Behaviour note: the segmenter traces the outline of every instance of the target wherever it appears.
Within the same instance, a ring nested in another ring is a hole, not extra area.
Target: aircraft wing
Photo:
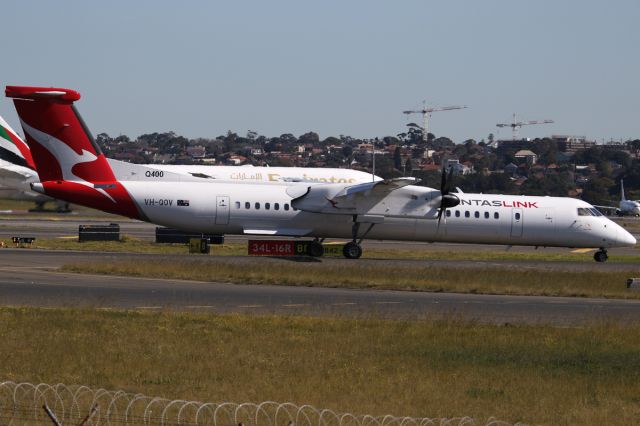
[[[8,179],[23,180],[31,178],[37,176],[36,172],[28,168],[16,165],[0,159],[0,179]]]
[[[30,192],[29,183],[38,181],[38,177],[35,171],[27,168],[0,160],[0,188],[14,190],[18,192]]]
[[[292,206],[299,210],[319,213],[340,214],[364,214],[369,213],[378,205],[384,202],[392,192],[400,188],[417,183],[420,179],[412,178],[397,178],[353,185],[337,184],[325,184],[306,187],[291,187],[287,192],[293,197]]]

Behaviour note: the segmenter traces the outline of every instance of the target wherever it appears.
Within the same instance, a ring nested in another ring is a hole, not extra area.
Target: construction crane
[[[521,122],[516,121],[516,115],[514,112],[513,117],[513,123],[499,123],[495,125],[500,128],[507,127],[512,127],[512,140],[516,140],[518,136],[518,131],[522,126],[526,125],[543,124],[549,124],[555,122],[552,120],[541,120],[523,121],[519,121]]]
[[[426,102],[423,102],[423,108],[420,110],[411,110],[403,111],[403,114],[409,115],[412,114],[422,114],[423,118],[423,127],[421,128],[423,133],[423,141],[427,143],[428,135],[428,130],[429,118],[431,117],[431,113],[441,111],[445,111],[463,109],[469,108],[465,105],[459,106],[432,107],[426,107]],[[412,123],[415,127],[421,127],[416,125]]]

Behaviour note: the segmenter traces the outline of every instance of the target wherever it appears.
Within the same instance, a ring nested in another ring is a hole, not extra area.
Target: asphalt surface
[[[63,264],[96,261],[114,261],[120,259],[153,259],[159,262],[176,261],[175,256],[53,251],[11,248],[0,250],[0,305],[7,306],[74,307],[155,310],[185,310],[201,312],[306,315],[330,315],[413,319],[450,317],[492,323],[546,323],[560,325],[573,325],[592,321],[603,320],[627,323],[640,321],[640,301],[630,300],[487,295],[358,290],[217,283],[75,274],[55,272]],[[198,256],[200,260],[207,259],[229,262],[277,262],[285,267],[291,260],[272,258],[255,258],[241,257],[219,258]],[[336,263],[353,261],[341,259],[321,259],[321,263],[330,267]],[[464,266],[478,266],[483,262],[465,262]],[[386,261],[361,259],[356,262],[375,262]],[[606,264],[606,267],[618,268],[625,265]],[[426,273],[431,263],[424,262]]]

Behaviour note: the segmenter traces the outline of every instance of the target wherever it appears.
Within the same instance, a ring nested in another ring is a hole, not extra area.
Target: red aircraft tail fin
[[[116,179],[104,155],[96,143],[73,103],[80,99],[80,93],[70,89],[18,86],[7,86],[5,93],[7,97],[13,98],[25,135],[26,141],[30,148],[34,163],[44,190],[49,195],[72,202],[132,217],[139,217],[138,211],[128,193]]]

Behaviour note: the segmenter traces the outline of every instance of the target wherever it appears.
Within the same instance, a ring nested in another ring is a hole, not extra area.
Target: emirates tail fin
[[[0,159],[8,162],[12,164],[29,168],[35,171],[35,167],[29,147],[17,134],[0,115]]]

